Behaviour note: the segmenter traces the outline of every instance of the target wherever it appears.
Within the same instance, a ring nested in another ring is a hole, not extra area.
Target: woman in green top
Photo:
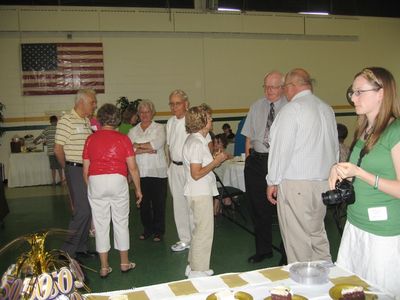
[[[339,249],[337,264],[351,271],[396,296],[400,296],[400,285],[397,275],[400,271],[400,118],[400,102],[397,97],[395,80],[390,72],[377,66],[364,69],[355,75],[351,90],[348,95],[354,105],[358,118],[352,152],[348,163],[338,163],[332,167],[329,180],[330,188],[334,189],[336,181],[355,177],[354,184],[356,199],[355,203],[347,207],[347,221]],[[357,166],[362,149],[365,154],[362,158],[361,165]]]
[[[137,108],[139,103],[140,103],[141,99],[138,99],[133,102],[129,103],[129,104],[122,113],[121,120],[122,118],[121,123],[118,128],[118,131],[126,135],[128,134],[129,130],[139,123],[140,120],[139,120]]]

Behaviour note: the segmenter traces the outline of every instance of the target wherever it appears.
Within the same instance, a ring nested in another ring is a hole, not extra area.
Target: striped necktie
[[[275,117],[275,114],[274,103],[270,103],[270,108],[267,120],[264,137],[264,144],[267,148],[268,149],[270,148],[269,141],[269,135],[270,129]]]

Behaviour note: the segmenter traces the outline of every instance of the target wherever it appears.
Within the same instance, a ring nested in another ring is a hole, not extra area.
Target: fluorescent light
[[[299,14],[314,15],[329,15],[329,13],[327,12],[299,12]]]
[[[240,9],[232,8],[218,7],[218,11],[227,11],[238,12],[242,11]]]

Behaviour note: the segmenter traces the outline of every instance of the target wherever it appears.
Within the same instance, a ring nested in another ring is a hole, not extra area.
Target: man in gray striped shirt
[[[65,251],[72,257],[80,256],[85,257],[91,256],[93,253],[88,252],[87,245],[89,230],[91,222],[91,210],[87,196],[87,188],[83,178],[82,153],[86,139],[92,132],[88,117],[93,114],[97,105],[96,93],[92,90],[88,89],[78,91],[75,101],[74,107],[70,113],[64,115],[57,125],[54,151],[58,161],[65,170],[66,179],[72,203],[73,211],[69,226],[71,233],[61,249]]]
[[[330,249],[324,225],[324,219],[326,212],[326,207],[321,200],[321,193],[329,189],[327,181],[331,166],[337,162],[339,150],[335,117],[332,108],[322,101],[312,93],[312,85],[310,75],[304,69],[294,69],[287,74],[285,78],[284,91],[289,102],[279,113],[271,127],[270,140],[271,144],[267,180],[268,184],[267,193],[268,200],[273,204],[277,204],[277,208],[280,228],[287,256],[288,262],[324,260],[331,261]]]

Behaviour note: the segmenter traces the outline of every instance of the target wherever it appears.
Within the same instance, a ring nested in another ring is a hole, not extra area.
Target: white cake
[[[273,288],[270,290],[272,300],[290,300],[292,295],[291,292],[291,290],[287,287],[282,286],[278,286]]]
[[[342,296],[340,299],[348,300],[346,299],[357,300],[363,300],[365,299],[365,295],[363,287],[359,286],[357,286],[355,287],[341,289],[343,290],[341,292]]]
[[[214,293],[217,300],[235,300],[235,293],[229,290],[225,290]]]

